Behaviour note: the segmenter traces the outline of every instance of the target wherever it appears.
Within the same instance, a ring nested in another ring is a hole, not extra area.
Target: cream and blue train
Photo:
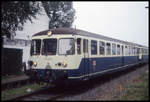
[[[84,80],[92,78],[92,77],[104,74],[108,72],[117,71],[136,64],[139,63],[147,62],[148,60],[148,47],[133,43],[115,39],[108,37],[92,33],[77,29],[69,28],[58,28],[56,29],[52,29],[40,32],[32,36],[32,41],[31,46],[30,57],[28,63],[28,75],[33,79],[50,83],[52,82],[56,82],[74,80]]]

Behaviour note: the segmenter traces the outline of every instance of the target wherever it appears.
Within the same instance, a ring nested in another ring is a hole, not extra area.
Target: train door
[[[84,79],[88,79],[89,75],[89,68],[90,64],[89,61],[89,57],[88,44],[89,43],[87,39],[83,39],[83,47],[84,61],[84,68],[83,73],[85,77],[84,78]]]
[[[122,67],[124,64],[124,46],[122,44],[121,48],[122,54],[121,52],[122,56],[121,54],[122,60]]]

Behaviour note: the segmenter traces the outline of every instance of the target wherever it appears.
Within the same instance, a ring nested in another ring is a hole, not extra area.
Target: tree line
[[[31,21],[29,22],[34,22],[31,20],[36,19],[36,14],[41,14],[42,7],[43,7],[49,19],[49,29],[63,27],[71,27],[74,20],[75,13],[75,9],[73,7],[72,2],[62,1],[55,2],[45,1],[10,1],[8,2],[1,2],[1,22],[2,36],[5,35],[9,38],[12,36],[15,36],[16,34],[15,32],[18,30],[23,30],[23,27],[27,20]]]

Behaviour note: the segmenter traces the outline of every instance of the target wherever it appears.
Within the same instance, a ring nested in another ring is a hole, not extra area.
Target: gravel
[[[74,87],[71,86],[66,89],[66,91],[69,91],[68,95],[65,97],[57,99],[58,100],[118,100],[118,97],[124,95],[126,91],[124,87],[135,80],[139,77],[144,73],[150,72],[148,70],[148,64],[147,64],[143,66],[142,66],[130,67],[134,69],[135,70],[127,71],[127,70],[115,73],[115,74],[109,74],[105,76],[99,77],[101,78],[96,78],[90,81],[87,81],[81,84],[82,83],[78,83],[81,85],[72,86]],[[116,74],[119,74],[117,76],[116,78]]]

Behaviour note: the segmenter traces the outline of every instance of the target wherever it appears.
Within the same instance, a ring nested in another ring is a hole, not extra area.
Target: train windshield
[[[32,55],[39,55],[40,54],[41,44],[41,40],[39,39],[35,39],[37,40],[32,40],[31,44],[31,48],[30,53]]]
[[[56,55],[57,43],[57,39],[43,39],[42,48],[42,54],[45,55]]]
[[[64,55],[73,55],[75,52],[75,48],[74,39],[70,38],[63,38],[65,39],[60,39],[59,42],[59,51],[58,49],[59,54]]]

